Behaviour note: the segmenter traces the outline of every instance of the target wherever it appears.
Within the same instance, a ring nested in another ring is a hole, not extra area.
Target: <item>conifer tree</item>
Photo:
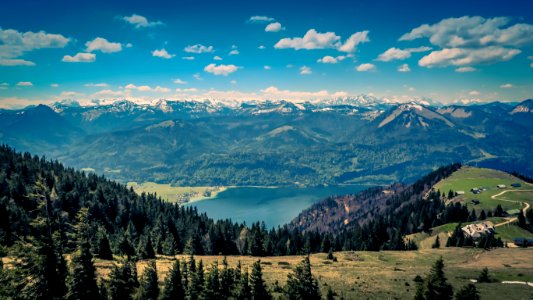
[[[238,300],[248,300],[252,299],[251,289],[249,283],[249,275],[247,270],[244,271],[244,272],[240,274],[240,279],[238,284],[235,298]]]
[[[453,290],[452,286],[448,283],[444,273],[444,262],[441,256],[435,263],[431,269],[425,282],[425,288],[424,295],[425,299],[430,300],[443,300],[452,299],[453,295]]]
[[[159,291],[158,280],[156,265],[155,261],[150,261],[145,268],[142,276],[140,281],[140,285],[138,293],[138,300],[157,300],[159,295]]]
[[[250,275],[249,283],[251,292],[252,299],[256,300],[260,300],[271,299],[271,296],[267,289],[266,284],[262,277],[262,272],[260,260],[259,260],[254,263],[252,267],[252,271]]]
[[[479,300],[480,298],[479,293],[475,285],[471,283],[469,283],[463,287],[456,293],[455,298],[457,300]]]
[[[432,248],[440,248],[440,239],[438,235],[437,234],[435,241],[432,246]]]
[[[489,272],[487,267],[484,267],[481,272],[477,279],[477,282],[482,283],[488,283],[492,282],[492,279],[490,277]]]
[[[101,232],[99,237],[98,239],[97,250],[97,254],[96,256],[101,259],[108,260],[112,260],[113,256],[109,241],[105,232]]]
[[[202,296],[202,298],[206,300],[215,299],[220,299],[220,288],[219,275],[218,264],[216,261],[211,267],[207,274],[203,291]]]
[[[220,273],[220,299],[224,300],[229,298],[230,296],[231,298],[231,293],[235,284],[234,279],[234,270],[228,268],[228,264],[225,256],[222,262],[223,268],[221,272]]]
[[[115,265],[110,274],[109,279],[108,288],[108,292],[110,299],[123,299],[125,300],[132,299],[135,286],[135,281],[133,277],[137,275],[132,272],[132,263],[128,261],[124,261],[121,266]]]
[[[287,283],[285,288],[285,292],[286,296],[289,300],[304,299],[309,300],[321,300],[321,295],[317,280],[313,276],[311,272],[311,266],[310,261],[307,255],[302,262],[295,268],[294,272],[288,275]]]
[[[164,285],[164,289],[161,294],[161,300],[185,299],[185,292],[182,281],[182,277],[180,267],[180,261],[176,260],[173,265],[171,269],[165,279]]]

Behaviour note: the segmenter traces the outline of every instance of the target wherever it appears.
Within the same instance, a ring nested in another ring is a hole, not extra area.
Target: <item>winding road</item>
[[[533,192],[533,190],[506,190],[495,195],[491,196],[491,199],[495,199],[501,201],[511,202],[513,203],[522,202],[518,201],[507,200],[501,199],[497,199],[497,197],[502,195],[508,192]],[[501,226],[517,221],[517,217],[512,217],[514,218],[510,218],[503,222],[494,225],[494,227],[498,227]],[[522,211],[525,215],[525,213],[530,207],[530,204],[526,202],[525,201],[525,205]]]

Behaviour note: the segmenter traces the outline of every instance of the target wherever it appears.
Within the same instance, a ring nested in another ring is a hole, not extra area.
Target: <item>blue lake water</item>
[[[337,186],[310,188],[286,187],[275,188],[245,187],[231,188],[218,194],[216,198],[201,201],[189,204],[197,207],[199,212],[206,212],[209,217],[215,219],[230,219],[236,222],[245,222],[249,225],[254,222],[260,221],[264,221],[268,228],[288,223],[294,218],[303,210],[318,201],[332,195],[354,194],[368,187],[369,186],[352,185],[348,186]]]

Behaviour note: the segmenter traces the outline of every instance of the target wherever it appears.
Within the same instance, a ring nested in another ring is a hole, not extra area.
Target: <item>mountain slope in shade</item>
[[[403,127],[407,128],[416,127],[428,127],[436,125],[445,125],[449,127],[454,127],[454,124],[438,113],[422,105],[413,103],[401,104],[386,114],[382,116],[378,125],[378,129],[386,126]]]

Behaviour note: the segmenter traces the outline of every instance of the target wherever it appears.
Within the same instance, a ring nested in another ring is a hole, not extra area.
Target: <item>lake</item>
[[[264,221],[268,228],[288,223],[294,218],[303,210],[318,201],[332,195],[354,194],[368,187],[369,186],[351,185],[349,186],[336,186],[309,188],[287,187],[273,188],[251,187],[243,187],[231,188],[218,194],[215,198],[192,203],[188,205],[197,207],[199,212],[206,212],[209,217],[215,219],[231,219],[236,222],[245,222],[249,225],[254,222],[260,221]]]

